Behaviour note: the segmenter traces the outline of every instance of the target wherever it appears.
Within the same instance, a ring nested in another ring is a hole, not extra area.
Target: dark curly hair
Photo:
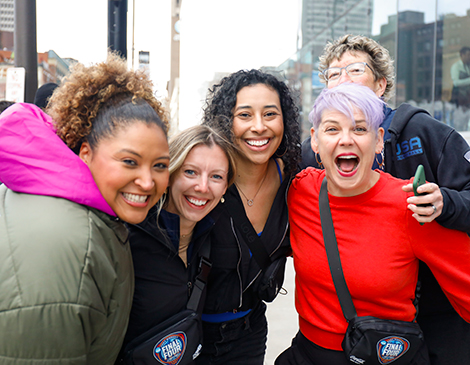
[[[143,71],[134,71],[128,70],[126,61],[115,54],[109,53],[106,62],[100,63],[87,67],[81,64],[74,65],[71,73],[54,92],[50,100],[46,111],[54,119],[57,135],[77,154],[81,145],[86,140],[93,149],[100,140],[113,135],[118,128],[124,127],[138,121],[158,125],[167,134],[168,124],[166,114],[161,104],[154,96],[151,82]]]
[[[284,163],[284,171],[286,175],[290,175],[296,171],[301,156],[299,114],[299,110],[295,102],[291,92],[287,85],[272,75],[255,69],[250,70],[241,70],[223,78],[220,83],[215,85],[209,90],[204,109],[203,124],[219,130],[229,141],[234,142],[233,133],[233,111],[235,107],[237,99],[237,94],[243,87],[259,84],[263,84],[271,88],[277,92],[279,96],[283,117],[284,129],[284,134],[280,145],[274,156],[281,158]]]

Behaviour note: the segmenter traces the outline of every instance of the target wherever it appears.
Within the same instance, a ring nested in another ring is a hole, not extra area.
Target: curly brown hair
[[[363,52],[367,54],[374,74],[375,80],[385,78],[387,84],[383,95],[382,96],[385,101],[389,100],[393,96],[395,84],[395,75],[393,61],[388,50],[373,39],[360,35],[345,34],[333,41],[328,43],[325,47],[322,54],[319,58],[320,62],[319,68],[321,81],[327,83],[324,77],[323,73],[334,59],[339,60],[345,52],[349,52],[354,55],[358,52]]]
[[[47,112],[54,120],[58,136],[72,149],[76,151],[84,141],[88,141],[92,147],[102,138],[113,134],[117,127],[121,127],[136,120],[159,124],[166,134],[168,130],[168,118],[161,104],[153,94],[152,83],[142,70],[133,71],[128,70],[126,61],[113,53],[108,53],[107,61],[87,67],[79,63],[74,65],[71,72],[53,94],[47,108]],[[118,113],[116,109],[121,109]]]

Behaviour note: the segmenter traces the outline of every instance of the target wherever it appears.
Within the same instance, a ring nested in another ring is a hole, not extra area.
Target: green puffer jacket
[[[86,364],[99,365],[114,364],[126,331],[133,296],[134,274],[127,230],[102,196],[87,165],[65,145],[55,133],[50,117],[34,105],[17,103],[0,115],[0,179],[5,185],[0,185],[0,364]]]
[[[1,185],[0,190],[0,257],[2,261],[0,269],[0,364],[112,364],[116,357],[126,330],[133,292],[133,269],[126,228],[106,213],[60,198],[16,193]]]

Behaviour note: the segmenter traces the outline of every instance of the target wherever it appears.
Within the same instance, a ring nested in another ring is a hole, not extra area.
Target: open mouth
[[[352,173],[356,170],[359,163],[359,158],[355,155],[341,155],[336,158],[335,162],[337,167],[339,171],[345,174],[348,174]]]
[[[246,140],[246,143],[251,146],[256,147],[261,147],[269,143],[270,139],[264,139],[260,140]]]
[[[187,201],[196,206],[201,207],[206,205],[208,201],[207,199],[197,199],[193,197],[185,197]]]
[[[128,201],[133,203],[142,204],[146,202],[149,198],[151,196],[147,195],[141,195],[126,193],[122,193],[124,198]]]

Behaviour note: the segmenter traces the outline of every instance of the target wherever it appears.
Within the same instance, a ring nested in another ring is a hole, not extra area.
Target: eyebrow
[[[121,153],[128,153],[136,156],[141,158],[142,156],[138,153],[132,150],[128,149],[122,149],[118,151]]]
[[[127,153],[131,154],[140,158],[142,158],[142,156],[138,153],[132,150],[128,149],[122,149],[118,152],[123,153]],[[170,158],[167,154],[167,156],[162,156],[157,158],[157,160],[163,160],[161,159],[170,160]]]
[[[185,163],[181,166],[182,170],[184,168],[196,169],[200,167],[199,166],[195,164],[191,163]],[[219,171],[226,173],[228,173],[228,170],[226,170],[222,168],[223,169],[215,169],[210,172],[215,172]]]
[[[253,107],[249,105],[243,105],[238,107],[234,110],[245,109],[252,109]],[[263,108],[263,109],[274,108],[278,110],[281,110],[277,107],[279,106],[272,104],[274,105],[265,105]]]

